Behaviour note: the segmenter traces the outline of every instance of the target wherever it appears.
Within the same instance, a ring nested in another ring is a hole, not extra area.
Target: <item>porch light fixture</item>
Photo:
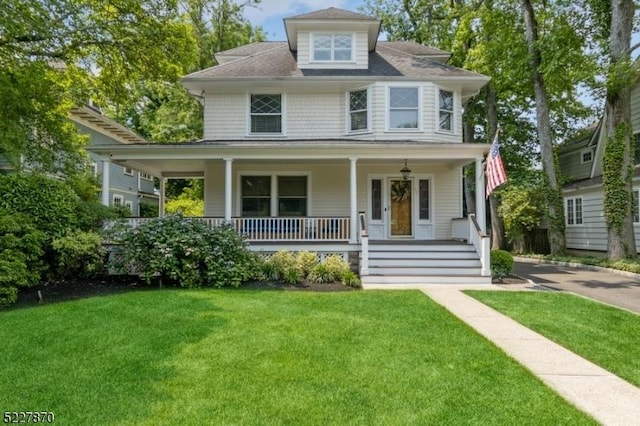
[[[409,179],[409,174],[410,176],[411,171],[407,166],[407,161],[406,158],[404,162],[404,166],[400,171],[400,172],[402,175],[402,179],[406,181],[407,180]]]

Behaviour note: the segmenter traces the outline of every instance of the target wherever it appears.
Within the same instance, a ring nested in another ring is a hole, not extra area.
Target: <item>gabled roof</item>
[[[330,8],[290,17],[284,19],[285,21],[290,20],[364,20],[377,21],[380,19],[352,11],[331,7]]]

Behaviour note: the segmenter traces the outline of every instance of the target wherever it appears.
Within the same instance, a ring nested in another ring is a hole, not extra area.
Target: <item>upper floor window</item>
[[[583,221],[582,212],[582,197],[575,197],[571,198],[566,198],[566,225],[582,225]]]
[[[112,205],[115,207],[119,207],[124,205],[124,197],[121,195],[117,194],[113,194],[112,201]]]
[[[349,92],[349,130],[353,132],[367,130],[368,128],[368,90],[363,90],[353,91]]]
[[[592,150],[585,150],[581,152],[581,163],[588,163],[592,162],[593,157],[593,153]]]
[[[139,176],[143,179],[148,180],[153,180],[153,178],[152,176],[148,174],[143,172],[139,172]]]
[[[134,172],[134,170],[130,168],[124,167],[124,171],[123,169],[124,174],[129,176],[133,176]]]
[[[343,62],[352,60],[352,36],[349,34],[313,34],[313,61],[328,61]]]
[[[419,129],[419,87],[389,87],[389,129]]]
[[[439,130],[448,131],[453,131],[453,122],[454,100],[453,92],[444,90],[439,90]]]
[[[282,95],[278,94],[252,94],[250,98],[250,131],[253,134],[268,133],[282,133]]]

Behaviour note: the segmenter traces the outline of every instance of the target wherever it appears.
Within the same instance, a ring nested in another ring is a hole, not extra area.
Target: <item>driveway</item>
[[[532,259],[518,258],[514,264],[514,273],[518,275],[529,279],[536,283],[552,289],[571,292],[640,313],[640,279],[610,272],[603,270],[591,270],[577,267],[540,263]]]

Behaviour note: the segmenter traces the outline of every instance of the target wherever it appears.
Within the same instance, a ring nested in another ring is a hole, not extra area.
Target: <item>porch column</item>
[[[350,237],[349,244],[357,244],[358,240],[358,221],[357,196],[357,168],[356,166],[357,158],[353,158],[349,157],[350,167]]]
[[[110,159],[103,159],[102,162],[103,169],[102,174],[101,198],[101,203],[106,206],[109,206],[110,202],[109,197],[110,165]]]
[[[166,182],[166,178],[162,177],[160,177],[159,182],[159,192],[160,190],[159,199],[159,206],[158,204],[159,212],[159,217],[164,217],[165,213],[165,204]]]
[[[486,234],[486,219],[485,196],[485,189],[483,165],[482,166],[483,160],[482,156],[475,159],[475,173],[476,189],[475,193],[476,199],[476,218],[480,227],[481,231]]]
[[[230,222],[232,214],[232,166],[233,158],[224,158],[225,164],[225,195],[224,214],[224,218],[226,222]]]

